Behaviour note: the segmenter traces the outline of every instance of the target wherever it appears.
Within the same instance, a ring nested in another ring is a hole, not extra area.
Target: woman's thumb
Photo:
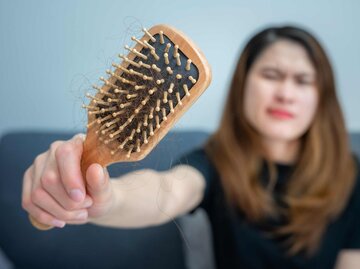
[[[89,195],[93,198],[94,202],[94,203],[103,202],[107,198],[108,198],[110,186],[109,183],[109,177],[106,168],[104,168],[99,164],[93,163],[95,164],[90,165],[86,172],[86,181],[87,191]]]

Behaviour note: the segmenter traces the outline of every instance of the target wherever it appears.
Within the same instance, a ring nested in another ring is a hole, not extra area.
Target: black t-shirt
[[[277,239],[267,236],[264,231],[277,225],[281,225],[281,220],[270,220],[265,223],[255,224],[248,222],[240,212],[235,212],[226,205],[224,194],[217,171],[205,153],[204,149],[200,148],[185,155],[176,161],[174,165],[184,164],[192,166],[202,173],[206,181],[206,186],[203,199],[198,207],[202,207],[208,215],[211,224],[214,244],[214,251],[217,268],[222,269],[235,268],[258,269],[267,269],[274,268],[278,269],[316,268],[327,269],[334,268],[337,257],[340,251],[344,249],[355,249],[360,248],[360,175],[357,175],[356,184],[348,204],[339,217],[329,224],[322,239],[319,250],[309,258],[301,254],[290,256],[286,255],[286,249]],[[276,163],[278,177],[274,192],[275,198],[284,186],[293,166]],[[267,180],[268,176],[267,165],[263,165],[261,180]]]

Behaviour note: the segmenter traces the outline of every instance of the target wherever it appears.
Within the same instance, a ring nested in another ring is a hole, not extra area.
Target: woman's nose
[[[279,101],[288,103],[292,103],[295,99],[295,86],[293,82],[289,79],[285,79],[280,83],[279,83],[277,88],[275,92],[275,98]]]

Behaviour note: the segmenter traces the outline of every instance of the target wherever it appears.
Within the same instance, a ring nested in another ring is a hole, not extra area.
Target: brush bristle
[[[172,42],[163,31],[153,35],[143,28],[144,35],[140,40],[135,37],[130,38],[137,43],[137,47],[141,46],[141,50],[125,46],[129,52],[128,56],[118,55],[123,61],[119,64],[113,63],[114,71],[107,70],[108,78],[99,78],[105,84],[101,87],[93,86],[98,92],[95,96],[87,95],[91,100],[89,106],[84,106],[88,111],[90,115],[96,115],[88,125],[88,128],[96,125],[96,132],[102,142],[109,146],[112,155],[123,153],[129,158],[133,152],[140,152],[143,144],[147,144],[156,134],[163,122],[167,121],[170,115],[176,113],[176,107],[182,105],[182,99],[191,96],[191,88],[196,84],[199,74],[197,67],[192,62],[182,51],[180,46]]]

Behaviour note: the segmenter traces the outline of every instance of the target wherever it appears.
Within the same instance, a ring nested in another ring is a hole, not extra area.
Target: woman
[[[326,54],[313,36],[304,30],[294,27],[266,28],[254,36],[246,45],[241,55],[234,74],[221,124],[203,148],[196,150],[181,158],[171,170],[164,172],[145,170],[123,176],[121,180],[110,180],[106,170],[97,164],[92,164],[86,172],[87,194],[81,177],[80,164],[83,138],[79,135],[68,141],[55,141],[49,150],[38,156],[24,175],[23,194],[23,206],[38,222],[59,227],[69,224],[93,223],[113,227],[141,227],[160,224],[202,206],[208,214],[212,227],[217,268],[333,268],[337,262],[337,268],[348,268],[352,265],[360,264],[360,252],[345,250],[360,248],[359,212],[360,208],[359,164],[351,153],[343,118],[336,95],[332,70]],[[158,192],[160,183],[172,184],[171,193],[165,190]],[[143,188],[133,188],[137,185]]]

